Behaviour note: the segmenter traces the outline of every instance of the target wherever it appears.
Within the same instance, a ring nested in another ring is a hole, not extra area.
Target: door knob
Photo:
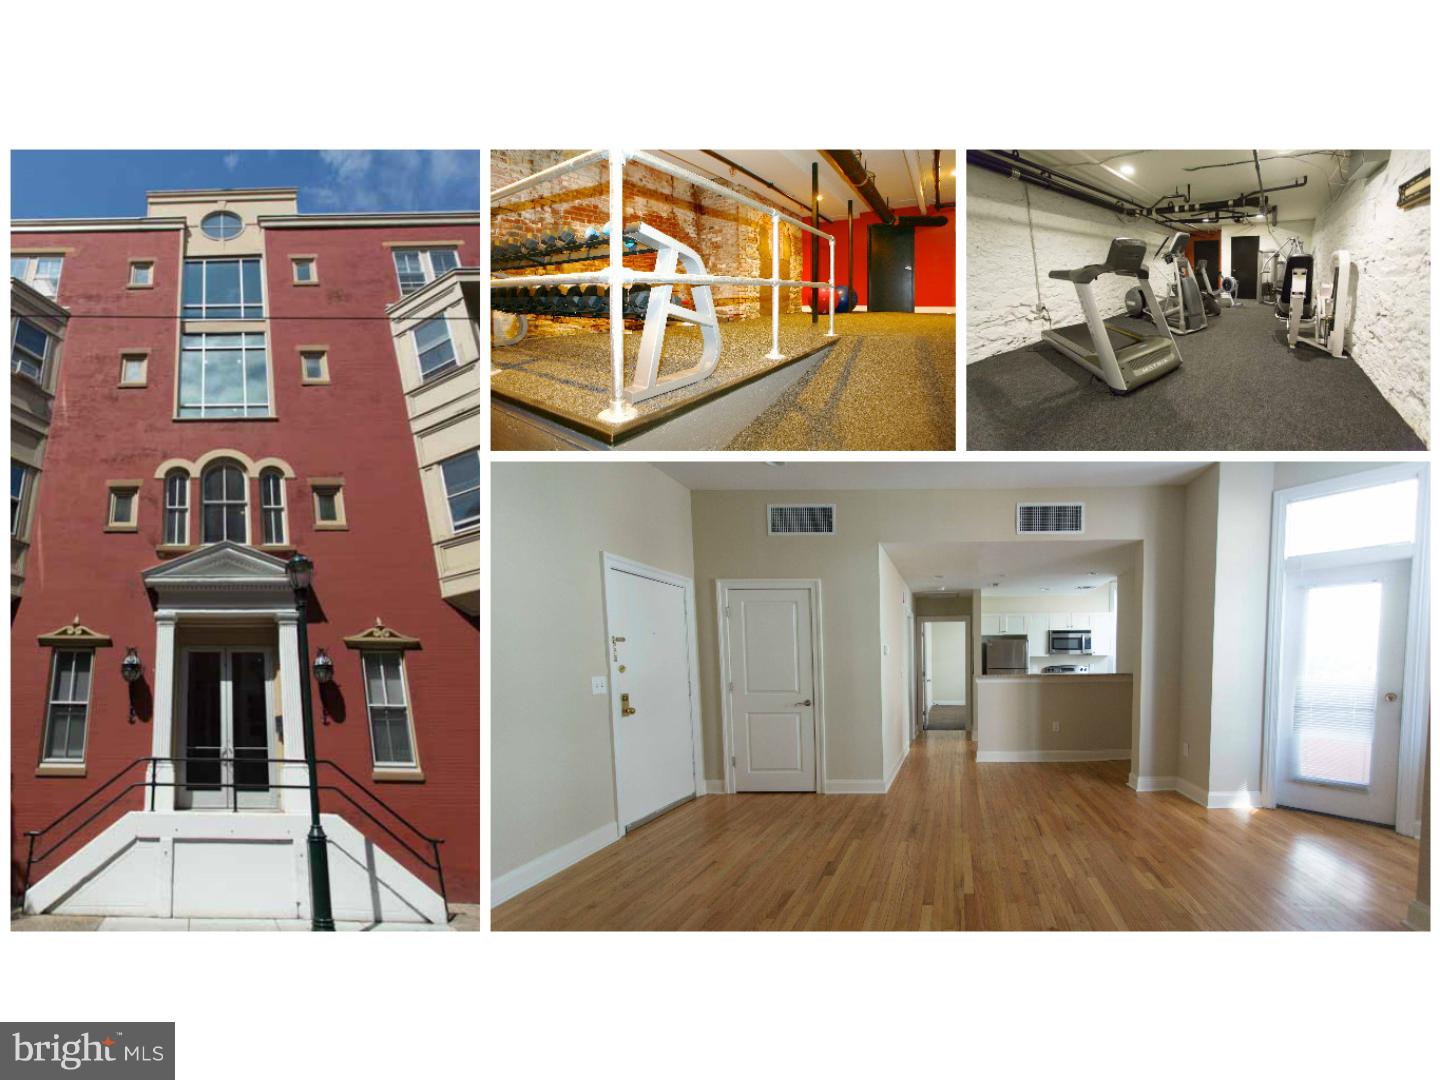
[[[1388,692],[1384,695],[1386,702],[1393,703],[1398,700],[1398,694],[1394,692]]]
[[[630,705],[630,694],[627,692],[621,694],[621,708],[622,716],[630,716],[636,714],[636,709]]]
[[[812,704],[812,700],[810,699],[803,700],[805,701],[795,703],[795,707],[810,707]]]

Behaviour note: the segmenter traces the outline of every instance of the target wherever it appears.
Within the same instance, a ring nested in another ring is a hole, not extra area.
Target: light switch
[[[1059,721],[1052,721],[1052,732],[1059,732],[1061,726]]]
[[[606,676],[593,676],[591,684],[593,695],[605,695],[608,691],[608,681]]]

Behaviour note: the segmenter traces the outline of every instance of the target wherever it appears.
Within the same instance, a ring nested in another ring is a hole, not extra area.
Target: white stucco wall
[[[1430,297],[1430,204],[1403,211],[1396,206],[1399,185],[1430,166],[1429,152],[1395,150],[1386,166],[1367,178],[1353,180],[1316,218],[1312,251],[1323,280],[1331,253],[1348,249],[1359,264],[1358,298],[1350,346],[1351,355],[1394,407],[1422,438],[1429,441]]]
[[[1122,235],[1144,239],[1152,252],[1168,231],[977,168],[967,167],[966,313],[966,356],[969,363],[1038,341],[1043,329],[1080,322],[1084,318],[1073,284],[1047,277],[1052,269],[1070,269],[1104,260],[1111,240]],[[1123,312],[1125,292],[1136,284],[1133,279],[1106,275],[1093,284],[1100,312],[1107,316]],[[1150,279],[1156,295],[1162,298],[1174,274],[1163,263]],[[1038,274],[1040,300],[1049,317],[1036,311]]]

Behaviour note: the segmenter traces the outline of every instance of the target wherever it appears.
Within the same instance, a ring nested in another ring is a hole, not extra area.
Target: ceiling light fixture
[[[1119,170],[1121,174],[1128,177],[1133,176],[1135,172],[1135,167],[1131,164],[1127,163],[1119,166]]]

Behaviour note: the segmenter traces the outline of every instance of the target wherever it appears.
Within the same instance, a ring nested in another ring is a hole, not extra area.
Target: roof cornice
[[[416,212],[331,214],[259,215],[256,222],[263,228],[326,228],[398,226],[449,225],[480,225],[480,212],[461,212]]]
[[[11,233],[79,232],[102,231],[178,231],[186,228],[186,220],[181,217],[140,217],[136,218],[82,218],[26,219],[11,220]]]
[[[264,188],[214,189],[167,189],[146,191],[146,200],[157,199],[163,201],[188,201],[198,197],[214,197],[263,199],[293,197],[298,196],[298,188],[290,187],[262,187]]]

